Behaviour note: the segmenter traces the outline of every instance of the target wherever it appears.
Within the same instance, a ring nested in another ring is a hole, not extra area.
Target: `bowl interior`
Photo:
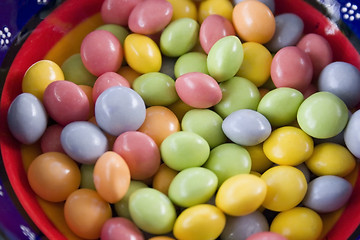
[[[97,27],[103,24],[99,13],[103,0],[67,0],[56,9],[34,29],[15,57],[5,80],[1,96],[0,115],[0,144],[3,162],[11,184],[20,202],[30,217],[43,233],[50,239],[56,239],[77,238],[66,227],[62,214],[62,204],[52,204],[38,198],[31,189],[28,183],[25,167],[33,158],[39,154],[39,146],[35,144],[31,146],[23,146],[13,138],[7,126],[7,111],[14,98],[21,93],[21,82],[25,72],[33,63],[42,59],[52,60],[61,65],[66,58],[79,51],[81,42],[85,35]],[[329,41],[334,53],[334,61],[343,61],[353,64],[360,70],[360,55],[351,43],[335,24],[306,2],[301,0],[276,0],[276,14],[288,12],[296,14],[303,19],[305,25],[304,32],[308,33],[312,32],[322,35]],[[354,185],[354,192],[346,208],[329,216],[325,216],[327,229],[329,239],[343,239],[351,236],[360,223],[360,205],[356,203],[360,202],[360,182],[358,178],[358,167],[349,179]]]

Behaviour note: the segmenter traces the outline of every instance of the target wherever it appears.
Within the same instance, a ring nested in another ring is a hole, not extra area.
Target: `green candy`
[[[80,167],[81,177],[80,188],[84,188],[96,190],[93,179],[93,176],[94,164],[82,164]]]
[[[170,135],[164,139],[160,147],[160,151],[162,159],[167,166],[175,170],[180,171],[187,168],[194,167],[198,167],[204,164],[208,158],[210,153],[210,149],[209,145],[206,140],[199,135],[193,132],[179,131],[181,132],[176,132]]]
[[[130,196],[129,203],[129,208],[131,217],[135,224],[141,229],[149,233],[154,234],[165,234],[170,232],[173,228],[176,218],[176,214],[175,207],[167,196],[159,191],[155,189],[151,188],[143,188],[137,190]]]
[[[197,52],[188,52],[190,53],[186,53],[178,58],[176,62],[174,67],[175,77],[177,78],[182,75],[186,73],[193,72],[201,72],[207,74],[209,74],[207,67],[207,55],[203,53]]]
[[[227,117],[229,115],[233,112],[237,110],[244,109],[249,109],[256,110],[258,106],[260,99],[260,94],[258,88],[251,81],[244,78],[235,76],[228,80],[220,83],[220,87],[222,91],[223,96],[221,101],[214,107],[215,111],[223,118]]]
[[[208,143],[211,149],[221,144],[226,142],[227,139],[225,135],[222,130],[222,125],[223,119],[215,112],[211,110],[207,109],[192,109],[185,114],[181,123],[182,130],[196,133],[205,139]]]
[[[276,127],[288,125],[296,120],[297,114],[298,109],[304,99],[303,95],[300,91],[291,88],[283,87],[284,88],[279,88],[272,90],[265,95],[260,101],[257,110],[259,112],[265,116],[268,119],[272,126]]]
[[[200,26],[199,26],[198,22],[190,18],[180,18],[170,23],[163,31],[160,37],[160,48],[162,53],[167,56],[172,57],[178,57],[188,52],[196,45],[198,38]]]
[[[124,41],[127,36],[128,34],[129,36],[129,32],[125,27],[115,24],[104,24],[106,25],[102,25],[96,29],[101,30],[106,30],[112,33],[120,42],[122,46],[124,45]]]
[[[147,106],[152,106],[157,105],[166,106],[172,104],[178,100],[178,96],[176,92],[175,86],[175,82],[172,78],[165,74],[160,72],[153,72],[149,73],[146,73],[142,75],[135,79],[132,86],[135,91],[141,96]]]
[[[183,207],[190,207],[198,204],[205,203],[212,197],[217,189],[218,183],[217,176],[213,172],[208,169],[200,167],[194,167],[192,168],[188,168],[178,173],[172,181],[170,185],[168,194],[170,199],[177,205]]]
[[[243,147],[234,143],[227,143],[220,145],[211,150],[209,158],[204,165],[204,167],[210,170],[215,173],[218,178],[219,183],[217,184],[220,186],[227,179],[235,175],[245,173],[250,173],[251,167],[251,159],[250,155],[247,150]]]
[[[210,75],[219,82],[227,80],[234,76],[238,71],[243,61],[244,56],[243,47],[241,42],[239,38],[235,36],[227,36],[220,39],[213,45],[208,54],[207,61],[208,70]]]
[[[64,74],[65,79],[74,83],[78,85],[87,85],[92,87],[96,81],[97,77],[93,75],[87,70],[83,64],[80,54],[79,53],[71,56],[65,60],[61,67],[62,70]]]
[[[305,99],[298,109],[297,118],[298,123],[302,130],[312,137],[321,139],[330,138],[335,136],[341,132],[345,127],[349,118],[349,113],[346,105],[340,98],[333,94],[329,92],[318,92]]]
[[[129,208],[129,199],[132,193],[133,193],[137,190],[143,188],[147,188],[148,186],[144,183],[140,181],[131,180],[129,187],[126,193],[122,199],[114,204],[114,209],[118,216],[123,217],[130,219],[131,219]]]

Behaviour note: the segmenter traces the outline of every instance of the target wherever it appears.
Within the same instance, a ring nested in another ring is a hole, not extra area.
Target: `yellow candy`
[[[278,233],[284,236],[289,240],[298,240],[302,239],[307,240],[316,240],[320,235],[322,230],[323,224],[321,219],[319,215],[314,211],[308,208],[302,207],[297,207],[290,210],[279,213],[274,219],[270,227],[270,231]]]
[[[166,1],[170,2],[173,8],[173,10],[172,21],[173,21],[180,18],[191,18],[195,20],[197,20],[197,10],[196,6],[194,2],[190,0],[168,0]]]
[[[319,176],[326,175],[336,175],[342,177],[347,175],[355,168],[356,164],[356,160],[352,154],[350,153],[348,149],[341,145],[334,143],[323,143],[315,146],[314,151],[312,155],[305,163],[311,172]]]
[[[146,36],[138,34],[132,33],[134,34],[129,34],[126,38],[124,42],[124,48],[125,58],[129,66],[134,70],[140,73],[157,72],[160,70],[162,63],[162,59],[160,50],[156,43],[150,38]]]
[[[290,209],[298,205],[303,199],[306,193],[307,189],[307,183],[306,179],[304,175],[301,171],[294,167],[290,166],[277,166],[269,169],[265,172],[263,174],[261,177],[267,184],[267,193],[263,205],[266,208],[275,211],[285,211]]]
[[[254,42],[247,42],[243,44],[244,58],[241,66],[237,74],[238,76],[246,78],[252,82],[258,87],[262,85],[269,79],[272,59],[272,56],[268,49],[261,44]]]
[[[251,159],[251,170],[257,172],[262,173],[272,166],[273,164],[266,156],[263,151],[263,144],[257,144],[259,145],[251,146],[247,146],[245,147],[248,152],[249,152]]]
[[[50,60],[40,60],[29,67],[24,76],[22,83],[22,91],[25,92],[30,93],[36,96],[40,100],[42,100],[44,92],[47,86],[52,82],[58,80],[64,80],[64,75],[59,65],[54,62]]]
[[[226,18],[230,21],[232,21],[232,15],[233,7],[232,3],[228,0],[205,0],[200,3],[199,7],[198,12],[199,23],[202,23],[206,17],[212,14],[215,14],[220,15]]]
[[[229,215],[236,216],[243,216],[249,214],[253,212],[259,208],[263,202],[265,198],[267,189],[266,183],[259,177],[252,174],[239,174],[227,179],[220,187],[216,195],[215,201],[217,206],[224,212]]]
[[[310,157],[313,152],[314,145],[311,137],[307,135],[304,131],[299,128],[294,127],[290,126],[286,126],[277,129],[273,131],[269,137],[263,144],[263,149],[266,156],[273,162],[280,165],[287,165],[294,166],[298,165],[302,163]]]
[[[176,239],[196,240],[201,239],[216,239],[220,235],[223,230],[225,226],[226,219],[224,214],[221,210],[214,206],[209,204],[200,204],[188,208],[181,212],[175,222],[173,232]]]

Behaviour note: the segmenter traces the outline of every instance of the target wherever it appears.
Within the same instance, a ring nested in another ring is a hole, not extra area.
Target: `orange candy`
[[[150,136],[156,143],[160,147],[161,143],[165,138],[173,133],[180,131],[180,125],[179,121],[176,116],[172,111],[165,107],[161,106],[153,106],[146,109],[146,117],[144,122],[142,126],[137,130],[144,133]]]
[[[79,87],[83,90],[87,97],[89,101],[90,108],[89,109],[89,114],[88,119],[89,119],[94,116],[94,110],[95,104],[93,100],[92,93],[92,87],[85,85],[79,85]]]
[[[155,175],[154,175],[152,184],[154,188],[158,190],[167,195],[168,195],[168,191],[170,184],[175,176],[176,176],[178,172],[177,171],[170,168],[164,163],[160,165],[159,169]]]
[[[129,187],[131,178],[130,175],[130,171],[124,159],[118,154],[112,151],[108,151],[103,154],[96,162],[94,168],[93,175],[95,187],[100,196],[105,200],[110,203],[114,203],[119,201],[123,198],[127,191]]]
[[[74,191],[79,187],[81,179],[81,174],[78,165],[71,158],[66,155],[62,153],[56,152],[48,152],[40,155],[33,160],[28,169],[28,180],[31,187],[37,195],[46,200],[52,202],[59,202],[63,201]]]
[[[89,189],[80,189],[73,192],[68,198],[65,203],[64,208],[64,212],[65,220],[70,229],[78,236],[82,238],[89,239],[98,239],[100,236],[102,227],[105,222],[112,217],[112,213],[111,209],[110,204],[105,201],[96,191]]]
[[[263,44],[269,41],[273,36],[275,32],[275,18],[273,14],[269,8],[264,4],[258,1],[252,1],[243,1],[239,3],[234,7],[232,15],[232,20],[236,31],[238,35],[242,40],[255,42]]]

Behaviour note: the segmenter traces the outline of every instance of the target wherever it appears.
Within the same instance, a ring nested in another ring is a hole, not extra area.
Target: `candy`
[[[241,46],[243,46],[244,58],[242,63],[236,75],[247,79],[254,83],[258,87],[262,85],[269,79],[270,75],[270,71],[272,59],[272,56],[268,49],[261,44],[254,42],[246,42]]]
[[[88,34],[83,40],[81,44],[80,54],[84,65],[89,72],[96,76],[99,76],[105,72],[116,71],[120,68],[123,58],[123,49],[119,41],[113,34],[108,31],[104,30],[95,30]]]
[[[9,129],[12,135],[20,142],[26,144],[30,144],[34,143],[41,138],[46,129],[47,123],[48,121],[46,111],[41,101],[33,95],[29,93],[22,93],[16,97],[9,107],[7,118],[8,124]]]
[[[146,109],[146,116],[145,120],[141,126],[138,130],[139,131],[144,133],[151,137],[156,143],[159,147],[165,138],[176,132],[180,131],[180,125],[179,121],[176,116],[172,111],[167,108],[163,106],[151,106]]]
[[[130,85],[128,81],[122,76],[114,72],[107,72],[102,74],[96,79],[96,80],[93,85],[92,96],[93,101],[97,102],[96,101],[100,94],[107,89],[111,87],[117,86],[130,87]]]
[[[212,149],[209,157],[204,165],[204,166],[212,171],[217,175],[219,186],[221,186],[225,180],[229,178],[238,174],[245,174],[250,172],[251,166],[251,159],[249,154],[246,149],[236,144],[232,143],[224,143]]]
[[[360,128],[360,111],[358,110],[352,114],[347,125],[345,129],[344,135],[344,139],[346,146],[355,157],[359,158],[360,156],[360,150],[358,147],[360,142],[360,138],[358,134],[357,133],[359,132]]]
[[[262,232],[256,233],[250,236],[247,240],[288,240],[283,235],[273,232],[267,231]]]
[[[255,211],[247,215],[238,217],[227,216],[226,221],[226,225],[221,235],[221,240],[229,240],[233,239],[233,236],[236,236],[238,240],[246,240],[253,236],[257,233],[267,231],[269,230],[269,225],[264,215],[259,211]]]
[[[276,127],[283,126],[290,124],[296,120],[298,109],[303,101],[304,97],[302,93],[296,89],[283,87],[272,90],[264,95],[262,99],[261,99],[257,108],[257,111],[264,115],[268,119],[272,126]]]
[[[158,72],[152,72],[150,73],[146,73],[142,75],[135,79],[132,86],[135,91],[139,94],[144,101],[147,106],[166,106],[171,104],[178,100],[178,96],[176,92],[174,80],[166,74]]]
[[[112,135],[116,136],[124,132],[133,130],[137,130],[143,123],[145,119],[146,110],[144,102],[140,95],[133,90],[129,88],[120,86],[116,86],[108,89],[103,92],[98,98],[95,105],[95,114],[96,120],[98,124],[103,130]]]
[[[156,72],[160,70],[162,62],[162,59],[159,47],[156,44],[152,39],[146,36],[139,34],[133,33],[128,35],[125,39],[124,44],[124,55],[127,62],[130,67],[134,70],[140,73]]]
[[[153,176],[157,171],[160,165],[160,152],[158,147],[153,139],[147,135],[141,132],[137,131],[127,131],[127,132],[120,134],[116,139],[113,146],[113,151],[117,153],[122,156],[130,170],[131,178],[137,180],[144,180]]]
[[[171,183],[175,176],[177,175],[178,171],[174,170],[170,168],[164,163],[162,163],[159,168],[156,174],[154,175],[152,183],[153,188],[158,190],[166,195],[168,195],[168,190]]]
[[[187,168],[192,167],[198,167],[204,164],[208,158],[210,153],[210,148],[206,140],[199,135],[195,133],[191,132],[180,131],[172,134],[165,138],[160,147],[161,156],[163,161],[172,169],[180,171]]]
[[[267,6],[261,2],[257,1],[243,1],[235,5],[232,14],[232,21],[235,28],[236,32],[241,39],[245,41],[249,41],[256,42],[263,44],[271,40],[275,32],[275,19],[273,14]]]
[[[103,20],[106,23],[118,24],[123,26],[127,26],[128,24],[128,19],[130,15],[130,14],[134,8],[138,3],[143,2],[143,0],[134,0],[130,1],[126,0],[105,0],[102,5],[100,13]]]
[[[273,82],[276,87],[287,87],[294,88],[300,91],[305,90],[309,85],[312,79],[313,73],[313,69],[311,60],[309,56],[303,51],[299,48],[295,46],[289,46],[281,49],[276,53],[273,59],[271,66],[271,77]]]
[[[207,55],[203,53],[197,52],[189,52],[184,54],[177,59],[175,64],[174,67],[174,73],[176,78],[177,78],[186,73],[193,72],[200,72],[206,74],[208,74],[207,61]]]
[[[115,203],[114,204],[114,209],[117,215],[128,219],[131,220],[130,212],[129,207],[129,199],[132,193],[133,193],[137,190],[143,188],[147,188],[148,186],[144,183],[140,181],[132,180],[131,179],[130,184],[126,192],[126,193],[121,200]]]
[[[257,144],[259,145],[250,146],[246,146],[245,148],[248,152],[250,156],[251,160],[251,171],[262,173],[268,169],[273,165],[273,162],[270,161],[265,154],[263,150],[263,144]]]
[[[118,39],[122,46],[123,46],[125,38],[129,35],[129,31],[124,27],[120,25],[114,24],[104,24],[97,28],[99,30],[106,30],[110,32]]]
[[[41,149],[43,153],[48,152],[60,152],[65,153],[62,147],[60,139],[60,136],[63,129],[63,126],[56,124],[54,124],[47,127],[40,140],[41,148]]]
[[[64,210],[65,221],[69,227],[77,236],[88,239],[95,239],[101,237],[101,230],[104,224],[107,220],[111,218],[112,214],[110,204],[103,200],[100,196],[95,190],[87,189],[80,189],[73,191],[65,201]]]
[[[181,171],[174,177],[169,187],[168,194],[173,203],[179,206],[184,207],[189,207],[194,206],[198,204],[205,203],[212,197],[217,189],[218,185],[218,181],[217,176],[213,172],[208,169],[200,167],[191,167],[193,168],[188,168]]]
[[[156,33],[160,31],[168,25],[172,17],[173,11],[172,4],[165,0],[147,0],[139,3],[134,7],[129,16],[128,21],[128,27],[132,32],[147,35]]]
[[[155,189],[149,188],[143,188],[136,191],[130,196],[129,203],[129,208],[131,217],[136,225],[141,229],[149,233],[156,234],[164,234],[170,232],[173,228],[175,222],[176,216],[175,208],[172,203],[166,195]]]
[[[45,90],[43,97],[44,106],[49,116],[59,124],[64,126],[71,122],[78,121],[84,121],[88,119],[90,108],[89,102],[88,98],[83,90],[79,86],[74,83],[69,81],[64,80],[62,81],[55,81],[49,84]]]
[[[102,131],[95,125],[89,122],[85,121],[76,121],[66,125],[61,133],[60,138],[61,144],[65,152],[74,160],[80,163],[89,164],[95,163],[100,156],[107,151],[108,147],[108,141],[106,137]]]
[[[266,194],[267,190],[267,186],[264,180],[252,174],[238,174],[224,181],[216,194],[216,200],[215,198],[216,206],[218,207],[227,214],[233,216],[244,216],[249,214],[255,211],[261,206],[264,201]]]
[[[193,206],[186,209],[180,213],[175,222],[173,231],[174,235],[177,239],[187,239],[189,240],[202,239],[206,240],[215,239],[220,235],[223,230],[225,226],[226,219],[224,213],[216,207],[212,205],[208,204],[198,204],[200,205]]]
[[[304,27],[304,24],[301,18],[295,14],[289,13],[283,13],[285,14],[280,14],[275,17],[275,21],[276,25],[275,33],[270,41],[266,43],[266,47],[272,52],[277,52],[282,48],[288,46],[294,46],[298,42],[302,35]]]
[[[242,44],[238,37],[234,36],[227,36],[218,40],[211,48],[208,54],[207,59],[207,65],[209,73],[213,78],[220,82],[227,80],[235,76],[239,69],[242,63],[244,55],[243,50]]]
[[[310,208],[319,213],[326,213],[335,211],[343,207],[350,197],[352,192],[352,185],[346,180],[337,176],[327,175],[325,176],[317,177],[309,183],[308,190],[306,195],[302,203],[307,207]]]
[[[326,175],[334,175],[338,176],[343,177],[347,175],[355,168],[356,162],[355,158],[348,149],[341,145],[334,143],[323,143],[315,146],[313,154],[311,156],[305,163],[311,172],[319,176]]]
[[[235,35],[235,31],[233,26],[231,22],[223,16],[215,14],[212,14],[205,18],[200,27],[199,38],[199,39],[202,49],[206,52],[204,53],[208,54],[212,46],[220,39],[226,36]]]
[[[168,1],[172,6],[173,9],[172,20],[173,21],[177,19],[184,18],[191,18],[195,20],[197,20],[197,9],[195,3],[191,0],[168,0]]]
[[[268,120],[260,113],[256,111],[249,109],[241,109],[232,113],[223,120],[222,127],[224,133],[229,139],[238,144],[244,146],[251,146],[259,144],[266,140],[270,136],[271,132],[271,126]]]
[[[62,70],[64,75],[64,79],[65,79],[79,85],[84,85],[93,86],[94,83],[96,79],[96,76],[95,76],[88,71],[85,67],[82,61],[80,53],[77,53],[67,58],[61,66],[61,70]]]
[[[294,167],[288,166],[276,166],[269,169],[263,173],[261,177],[265,182],[267,186],[267,191],[265,199],[263,203],[264,207],[270,210],[277,211],[284,211],[289,210],[297,206],[303,199],[306,193],[308,186],[305,178],[303,173],[299,170]]]
[[[169,24],[164,30],[161,35],[160,40],[160,48],[162,53],[167,56],[172,57],[178,57],[185,53],[190,51],[195,45],[198,39],[199,29],[199,24],[194,19],[188,18],[182,18],[174,21]]]
[[[124,240],[143,240],[145,239],[142,232],[141,232],[133,222],[125,218],[117,217],[109,219],[104,223],[104,224],[101,231],[101,235],[100,238],[106,240],[108,240],[116,238],[120,238]]]
[[[175,88],[178,95],[181,100],[185,103],[192,107],[197,108],[208,108],[213,106],[220,102],[222,95],[221,89],[215,79],[208,75],[200,72],[190,72],[179,76],[175,82]]]
[[[313,73],[316,80],[317,78],[324,67],[331,63],[333,59],[333,54],[332,49],[328,41],[322,36],[318,34],[314,33],[311,33],[304,35],[299,41],[296,46],[303,50],[304,52],[308,54],[311,60],[313,67]]]
[[[320,73],[318,81],[318,85],[319,91],[323,91],[330,92],[337,96],[346,104],[349,109],[351,109],[357,105],[360,101],[360,95],[358,94],[360,90],[360,71],[354,66],[348,63],[339,61],[328,64]]]
[[[81,176],[80,188],[86,188],[94,190],[96,190],[93,179],[94,164],[81,164],[80,168]]]
[[[198,134],[206,140],[211,148],[215,147],[226,142],[226,137],[222,130],[222,126],[223,120],[217,113],[211,110],[207,109],[192,109],[185,114],[182,120],[181,125],[182,130],[187,131],[193,132]]]
[[[277,164],[282,165],[286,165],[295,166],[300,164],[307,160],[313,154],[314,144],[312,138],[305,133],[305,132],[298,128],[290,126],[286,126],[277,129],[273,131],[263,144],[263,150],[268,159]]]
[[[250,81],[244,78],[238,77],[234,77],[224,82],[220,82],[220,87],[222,91],[223,96],[221,100],[214,108],[219,115],[224,118],[231,114],[233,112],[237,110],[244,109],[251,109],[256,110],[260,100],[260,94],[258,88]]]
[[[198,17],[199,23],[202,23],[208,16],[213,15],[219,15],[225,18],[230,21],[232,16],[233,7],[230,1],[228,0],[205,0],[201,1],[199,6],[198,9]]]
[[[29,183],[31,187],[37,195],[44,199],[48,201],[55,202],[60,202],[66,200],[69,195],[73,192],[79,187],[81,178],[79,169],[76,163],[70,158],[66,155],[62,153],[54,152],[47,152],[49,153],[44,153],[35,158],[29,166],[27,174]]]
[[[30,93],[37,97],[40,100],[42,100],[44,91],[49,84],[54,81],[59,80],[64,80],[64,74],[61,69],[59,65],[52,61],[48,60],[41,60],[36,62],[27,69],[23,78],[22,83],[22,92],[26,93]]]
[[[348,110],[344,102],[334,94],[327,92],[318,92],[313,94],[303,101],[298,110],[297,115],[297,119],[298,123],[303,131],[304,131],[309,135],[316,138],[328,138],[333,137],[340,133],[345,127],[347,123],[349,117]]]
[[[302,207],[295,207],[295,208],[279,213],[274,219],[270,227],[270,231],[280,234],[284,236],[288,239],[309,239],[315,240],[320,236],[323,226],[322,220],[318,214],[314,211],[310,209]]]
[[[111,151],[107,151],[98,158],[96,162],[94,167],[93,174],[94,183],[96,190],[101,197],[105,200],[110,203],[114,203],[120,201],[126,193],[129,187],[131,177],[129,168],[124,159],[119,155],[115,152]]]

